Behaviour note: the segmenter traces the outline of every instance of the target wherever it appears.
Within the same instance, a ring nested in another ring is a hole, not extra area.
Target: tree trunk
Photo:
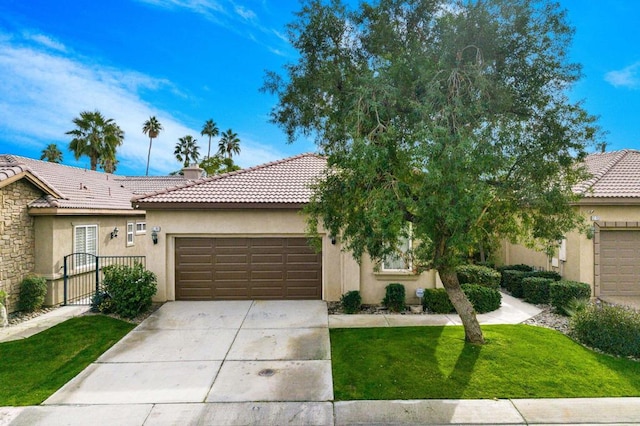
[[[462,290],[455,271],[447,268],[438,270],[441,280],[453,305],[461,319],[465,330],[465,340],[470,343],[477,344],[483,344],[485,343],[482,331],[476,317],[475,310]]]
[[[150,141],[148,153],[147,163],[145,176],[148,176],[149,165],[150,159],[150,155],[152,144],[152,139],[154,139],[150,137]]]

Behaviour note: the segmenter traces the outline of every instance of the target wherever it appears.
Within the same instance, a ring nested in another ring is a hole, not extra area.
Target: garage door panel
[[[307,245],[307,238],[284,238],[267,237],[259,238],[176,238],[176,299],[195,300],[199,297],[205,300],[267,299],[271,300],[288,299],[320,299],[322,284],[322,256]],[[206,277],[201,272],[209,273]]]
[[[636,230],[601,230],[600,235],[600,278],[601,284],[600,291],[601,295],[635,296],[640,294],[640,231]]]

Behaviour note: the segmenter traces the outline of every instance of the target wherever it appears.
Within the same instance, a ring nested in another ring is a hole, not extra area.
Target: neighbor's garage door
[[[601,295],[616,295],[621,296],[636,295],[640,295],[640,231],[600,231],[600,253]]]
[[[175,246],[176,284],[176,300],[233,300],[256,299],[320,299],[322,286],[322,256],[307,245],[307,238],[177,238]]]

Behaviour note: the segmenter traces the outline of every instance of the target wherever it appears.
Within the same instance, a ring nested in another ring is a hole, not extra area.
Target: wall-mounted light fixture
[[[337,240],[335,236],[331,235],[329,237],[332,245],[335,245],[337,242]]]
[[[157,226],[154,226],[152,229],[151,237],[154,245],[158,243],[158,234],[161,230],[161,227]]]
[[[116,226],[110,234],[110,238],[113,239],[113,238],[117,238],[119,230]]]

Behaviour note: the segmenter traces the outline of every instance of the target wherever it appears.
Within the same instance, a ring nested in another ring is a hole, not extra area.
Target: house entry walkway
[[[329,325],[332,321],[323,301],[240,301],[236,302],[168,302],[39,407],[0,407],[0,425],[77,425],[91,424],[146,425],[199,424],[231,425],[250,424],[336,425],[361,424],[636,424],[640,418],[640,398],[516,400],[333,401],[329,337]],[[510,315],[496,313],[494,317],[483,319],[495,323],[502,314],[502,321],[507,322]],[[510,298],[505,297],[505,305],[511,304]]]

